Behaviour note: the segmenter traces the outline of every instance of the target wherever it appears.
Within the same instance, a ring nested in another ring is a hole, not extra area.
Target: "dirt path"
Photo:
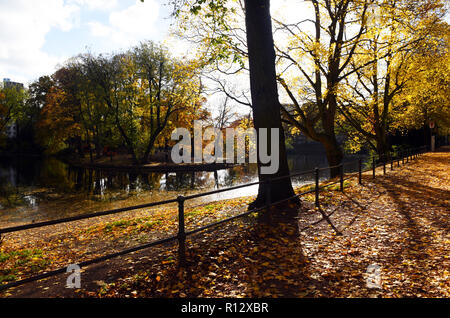
[[[389,166],[386,177],[380,169],[375,180],[370,173],[364,174],[362,187],[353,180],[344,192],[332,191],[321,193],[322,211],[330,215],[330,219],[343,235],[338,235],[314,208],[311,197],[304,197],[304,206],[295,224],[283,224],[271,229],[255,224],[252,218],[227,224],[213,231],[199,234],[188,242],[188,261],[190,265],[186,270],[178,270],[176,264],[176,245],[170,245],[146,250],[86,268],[82,275],[82,289],[75,291],[64,288],[67,274],[10,290],[2,296],[19,297],[261,297],[450,297],[450,250],[450,148],[446,147],[435,153],[427,153],[416,160],[391,171]],[[376,288],[368,288],[368,279],[373,283]]]

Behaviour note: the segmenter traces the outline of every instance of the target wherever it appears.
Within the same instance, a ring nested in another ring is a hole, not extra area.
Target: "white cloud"
[[[32,78],[35,78],[50,71],[62,59],[47,54],[41,50],[45,43],[46,34],[53,28],[64,31],[68,31],[72,29],[76,23],[76,16],[79,11],[79,7],[61,0],[41,0],[37,1],[19,0],[3,1],[0,1],[0,43],[2,43],[0,50],[0,77],[13,77],[13,80],[26,81]]]
[[[88,23],[91,31],[91,35],[99,37],[104,37],[115,43],[120,44],[124,47],[135,44],[141,40],[151,38],[158,36],[157,24],[160,8],[156,0],[148,0],[143,3],[138,0],[134,4],[125,9],[112,11],[109,16],[109,24],[107,25],[94,21]]]
[[[106,37],[110,36],[112,31],[111,28],[101,23],[96,21],[91,21],[93,22],[89,22],[88,25],[91,31],[91,34],[96,37]]]
[[[77,4],[76,5],[85,7],[91,10],[111,10],[117,7],[118,5],[118,0],[69,0],[69,3]]]
[[[124,9],[120,9],[120,1],[114,0],[0,0],[0,80],[5,77],[9,77],[13,80],[27,83],[44,74],[50,74],[55,71],[56,65],[63,62],[70,56],[57,56],[51,52],[46,53],[43,49],[46,44],[46,37],[51,30],[59,30],[65,32],[81,27],[83,10],[108,12],[109,18],[108,23],[104,23],[94,20],[87,24],[91,32],[91,36],[97,39],[101,38],[105,40],[103,46],[109,48],[125,48],[147,38],[159,38],[157,27],[160,8],[157,0],[147,0],[143,3],[138,0],[133,4]],[[85,38],[86,45],[94,39]],[[73,52],[73,56],[80,52]]]

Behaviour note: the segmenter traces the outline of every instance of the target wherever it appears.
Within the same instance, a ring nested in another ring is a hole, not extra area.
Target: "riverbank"
[[[256,224],[252,217],[225,224],[212,231],[188,238],[187,260],[193,266],[179,272],[176,265],[176,243],[146,250],[87,268],[82,274],[82,289],[76,292],[64,288],[66,274],[10,290],[2,296],[48,297],[306,297],[450,297],[450,283],[448,274],[450,249],[448,245],[450,196],[450,150],[427,154],[383,176],[382,169],[377,170],[377,179],[372,179],[370,171],[364,175],[362,186],[352,179],[342,193],[334,189],[321,193],[322,210],[342,235],[337,234],[314,207],[312,195],[302,197],[304,204],[295,225],[286,224],[268,229]],[[142,211],[142,215],[123,215],[118,219],[106,219],[88,224],[83,222],[32,230],[6,236],[1,247],[0,267],[2,278],[17,279],[98,256],[176,233],[176,206],[158,210]],[[190,229],[245,211],[252,198],[241,198],[233,200],[213,202],[186,209],[186,223]],[[380,268],[381,288],[367,288],[367,269],[371,264]]]
[[[94,169],[121,171],[140,173],[145,173],[158,172],[162,173],[181,172],[210,171],[215,171],[234,167],[237,164],[221,163],[185,163],[177,164],[170,162],[165,162],[159,158],[159,160],[151,162],[147,164],[133,164],[131,157],[128,155],[116,155],[113,157],[103,157],[91,160],[87,158],[79,160],[68,160],[68,163],[75,167]]]

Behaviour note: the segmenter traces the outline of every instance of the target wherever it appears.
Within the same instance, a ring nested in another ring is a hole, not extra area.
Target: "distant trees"
[[[81,134],[82,126],[79,109],[80,101],[77,92],[77,75],[76,70],[64,67],[54,73],[49,82],[43,79],[32,84],[36,89],[31,96],[32,99],[39,99],[35,94],[40,94],[44,92],[43,102],[38,121],[36,124],[36,135],[38,142],[45,151],[50,154],[55,153],[67,147],[72,147],[78,140],[78,148],[81,152]],[[44,85],[41,88],[39,82]]]
[[[20,107],[23,102],[20,97],[21,94],[16,89],[8,88],[0,89],[0,132],[4,134],[6,133],[6,129],[8,125],[12,122],[13,118],[17,116],[17,111],[22,107]]]
[[[378,3],[370,8],[370,14],[367,24],[367,33],[362,37],[358,52],[358,57],[351,62],[349,68],[351,75],[345,79],[345,84],[341,86],[339,105],[339,110],[342,116],[340,124],[346,127],[348,133],[364,143],[370,146],[380,156],[388,155],[390,147],[388,139],[389,134],[405,126],[405,121],[401,119],[404,113],[412,110],[406,92],[409,86],[410,95],[412,90],[418,93],[425,84],[421,74],[430,72],[433,68],[433,63],[420,64],[426,61],[421,55],[427,55],[432,54],[437,59],[448,47],[448,42],[442,42],[445,33],[441,19],[444,12],[440,1],[424,2],[413,3],[405,0],[391,0]],[[436,73],[445,74],[445,62]]]
[[[198,74],[200,66],[194,61],[182,61],[171,57],[166,48],[151,42],[145,42],[123,53],[105,56],[101,55],[84,54],[73,58],[47,80],[42,79],[31,86],[35,88],[31,98],[42,103],[41,116],[37,124],[38,138],[49,152],[55,152],[67,146],[77,150],[83,156],[83,145],[87,145],[91,158],[101,155],[104,147],[117,147],[123,145],[132,157],[134,163],[147,163],[150,155],[157,146],[163,145],[175,126],[186,126],[194,119],[202,115],[202,104],[200,79]]]
[[[394,98],[393,103],[401,108],[394,118],[392,125],[395,129],[405,132],[409,129],[416,129],[425,128],[425,132],[429,132],[429,123],[434,122],[437,128],[450,129],[450,105],[449,101],[450,91],[450,28],[448,24],[444,23],[437,26],[436,32],[428,37],[427,41],[415,51],[409,62],[409,69],[411,80],[407,82],[401,93]],[[428,134],[425,138],[425,144],[430,141]]]

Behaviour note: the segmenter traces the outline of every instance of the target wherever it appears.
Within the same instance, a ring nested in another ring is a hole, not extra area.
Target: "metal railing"
[[[82,262],[77,265],[81,268],[127,254],[174,241],[178,241],[178,261],[180,266],[185,266],[186,262],[186,237],[205,230],[264,210],[268,210],[272,207],[308,194],[315,193],[315,206],[320,207],[320,191],[333,185],[339,184],[340,191],[344,191],[344,181],[358,176],[358,182],[362,185],[362,174],[372,169],[373,179],[376,175],[376,168],[383,166],[383,174],[386,175],[386,165],[390,164],[391,170],[394,170],[395,161],[400,168],[400,163],[405,164],[427,151],[427,146],[417,148],[404,150],[395,155],[391,155],[383,157],[376,156],[372,156],[371,167],[363,169],[363,161],[361,158],[357,160],[330,167],[318,168],[309,171],[305,171],[288,175],[269,179],[266,181],[267,194],[265,200],[265,205],[251,210],[189,231],[185,230],[185,202],[193,199],[261,184],[261,181],[216,190],[187,196],[180,196],[174,199],[117,209],[48,221],[35,223],[0,229],[0,243],[3,234],[10,233],[86,219],[121,213],[134,210],[159,206],[174,203],[178,203],[178,234],[172,236],[120,251]],[[310,184],[315,188],[294,195],[294,196],[274,202],[271,201],[270,194],[270,187],[272,182],[282,179],[302,176],[309,174],[314,175],[314,184]],[[0,291],[19,286],[31,282],[40,280],[66,272],[66,268],[62,268],[51,271],[5,284],[0,285]],[[337,181],[329,182],[320,186],[320,175],[322,171],[329,170],[339,168],[339,176]],[[358,162],[358,171],[346,175],[343,168],[347,165],[354,164]]]

